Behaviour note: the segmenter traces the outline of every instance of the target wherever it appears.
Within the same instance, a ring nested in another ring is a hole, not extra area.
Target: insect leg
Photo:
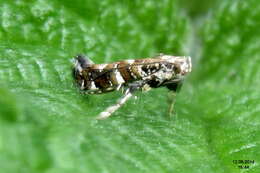
[[[99,120],[108,118],[110,116],[123,105],[126,101],[132,97],[134,92],[139,89],[143,87],[141,86],[144,86],[145,82],[143,81],[138,81],[134,83],[129,85],[129,88],[128,88],[123,96],[123,97],[120,98],[115,105],[109,106],[105,111],[101,112],[97,118],[95,118]]]
[[[166,85],[166,87],[170,90],[168,94],[169,109],[168,110],[169,117],[173,116],[175,112],[174,107],[176,100],[176,95],[180,90],[182,86],[182,82],[174,83],[174,82]]]
[[[118,100],[116,104],[108,107],[105,111],[101,112],[97,118],[95,118],[99,120],[108,118],[110,116],[123,105],[126,101],[132,97],[132,93],[130,92],[126,92],[128,93],[125,93],[123,97]]]
[[[176,99],[176,92],[172,91],[169,91],[168,96],[168,100],[169,104],[168,113],[169,117],[172,117],[173,116],[175,112],[174,107]]]

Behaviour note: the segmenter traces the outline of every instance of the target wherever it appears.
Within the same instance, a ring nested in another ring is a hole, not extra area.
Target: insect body
[[[75,65],[73,69],[73,76],[75,79],[76,83],[80,88],[82,90],[90,94],[95,94],[109,92],[117,90],[121,88],[125,88],[124,96],[114,105],[109,107],[98,116],[98,119],[104,119],[108,117],[125,103],[132,96],[135,91],[139,90],[143,90],[147,91],[151,88],[166,87],[171,90],[176,91],[181,84],[186,74],[191,71],[191,58],[189,57],[173,56],[160,54],[159,56],[152,58],[141,59],[131,60],[127,60],[106,64],[95,64],[89,59],[79,54],[75,59]]]

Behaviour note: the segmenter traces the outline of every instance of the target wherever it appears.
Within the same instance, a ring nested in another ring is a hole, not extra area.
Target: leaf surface
[[[260,19],[260,5],[257,0],[220,2],[216,0],[215,6],[196,16],[186,11],[188,7],[171,0],[164,0],[157,3],[151,0],[143,1],[126,0],[122,1],[109,0],[105,1],[83,0],[67,1],[35,0],[37,1],[0,1],[0,8],[0,129],[0,167],[5,172],[126,172],[244,172],[232,160],[254,160],[255,164],[249,164],[248,172],[257,172],[260,153],[259,143],[260,111],[259,99],[260,95],[258,87],[260,79],[259,67]],[[72,57],[80,53],[87,54],[95,63],[111,62],[119,60],[153,56],[162,52],[175,55],[192,55],[194,68],[176,99],[175,110],[176,114],[172,118],[168,117],[167,89],[162,88],[143,93],[137,93],[138,99],[132,99],[110,118],[104,121],[97,121],[93,118],[108,106],[114,103],[122,94],[118,92],[101,95],[81,95],[74,86],[71,75]]]

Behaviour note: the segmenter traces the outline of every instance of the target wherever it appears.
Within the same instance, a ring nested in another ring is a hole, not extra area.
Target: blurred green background
[[[195,173],[208,172],[228,173],[245,172],[260,172],[260,115],[260,67],[260,5],[259,0],[200,1],[196,0],[105,0],[101,1],[89,0],[11,0],[0,0],[0,168],[2,173],[29,173],[44,172],[48,173],[125,172],[174,172],[178,173],[187,172]],[[167,115],[168,102],[166,89],[162,88],[145,93],[137,93],[138,99],[132,99],[110,118],[104,121],[97,121],[93,118],[108,106],[114,103],[121,96],[120,92],[92,96],[82,95],[72,86],[71,69],[71,58],[79,53],[87,54],[95,63],[110,62],[118,60],[153,56],[159,53],[192,56],[193,70],[186,80],[181,91],[177,96],[174,117],[170,119]],[[255,164],[237,164],[232,160],[254,160]],[[242,169],[238,166],[249,167]]]

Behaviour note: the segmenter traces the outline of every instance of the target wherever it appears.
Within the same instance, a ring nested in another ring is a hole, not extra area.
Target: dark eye
[[[78,70],[75,68],[73,68],[72,71],[72,76],[74,80],[81,80],[82,79],[82,75],[80,75]]]

